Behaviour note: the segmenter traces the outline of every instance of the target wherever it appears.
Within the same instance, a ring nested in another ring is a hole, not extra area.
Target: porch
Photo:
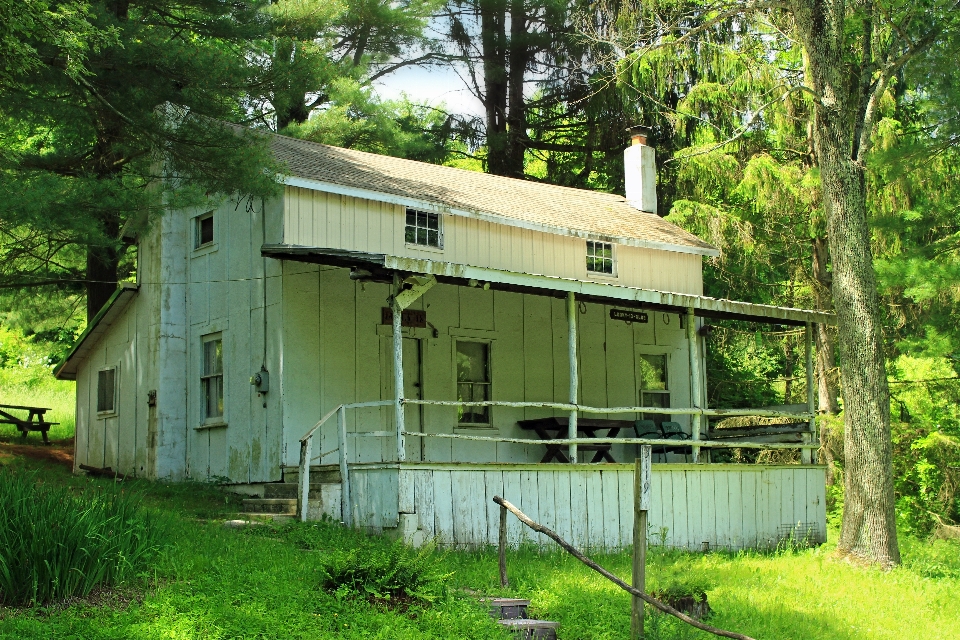
[[[521,464],[491,464],[383,463],[349,465],[349,511],[339,512],[340,500],[331,501],[332,516],[372,532],[394,531],[414,546],[434,538],[441,547],[474,548],[498,544],[499,506],[491,502],[494,495],[506,496],[528,515],[580,548],[613,550],[631,546],[633,527],[633,464],[574,465],[555,463]],[[652,466],[652,502],[648,517],[650,543],[689,551],[773,548],[782,543],[817,544],[826,541],[824,468],[816,465],[656,464]],[[508,523],[508,544],[544,544],[544,540],[512,518]],[[314,467],[314,473],[333,470],[337,467]]]
[[[628,424],[653,416],[680,425],[690,454],[653,467],[655,510],[651,515],[652,540],[685,549],[770,547],[787,538],[816,542],[825,540],[823,469],[811,463],[816,447],[812,376],[812,330],[815,322],[830,322],[830,315],[607,284],[519,274],[433,262],[285,247],[263,252],[283,260],[321,264],[316,300],[333,295],[329,325],[343,329],[317,351],[337,356],[318,370],[322,401],[307,379],[296,381],[298,393],[323,407],[325,416],[298,439],[300,466],[285,457],[286,472],[299,476],[300,517],[308,518],[311,469],[339,469],[341,497],[320,509],[348,525],[377,531],[393,529],[413,544],[436,537],[442,544],[471,548],[495,541],[492,496],[499,492],[530,515],[583,547],[613,548],[630,543],[632,528],[632,458],[641,443],[675,451],[679,440],[623,428],[614,436],[580,429],[580,421]],[[801,409],[707,409],[701,328],[705,318],[730,318],[805,327],[808,401]],[[712,439],[708,420],[731,416],[757,416],[805,427],[785,438],[775,433],[756,438]],[[785,467],[709,464],[709,450],[734,446],[743,449],[799,449],[802,463]],[[485,354],[511,383],[479,392],[462,386],[485,383],[461,376],[458,358],[470,356],[460,345],[500,341]],[[539,463],[548,447],[520,423],[553,416],[567,426],[548,441],[570,464]],[[489,328],[481,328],[464,304],[489,296]],[[662,358],[662,378],[674,381],[659,388],[644,378],[653,357]],[[538,352],[549,357],[548,388],[537,392]],[[599,399],[625,404],[593,407],[583,397],[597,388],[596,366],[601,370]],[[608,445],[616,462],[588,463],[597,447]],[[311,350],[285,351],[285,362],[299,363]],[[301,416],[304,407],[292,404],[291,382],[284,380],[284,395]],[[289,317],[308,318],[311,312],[292,308]],[[510,541],[520,544],[525,538],[518,525]],[[546,324],[538,326],[536,312],[547,309]],[[408,321],[410,308],[419,312],[419,325]],[[312,296],[297,294],[295,304],[304,305]],[[357,315],[343,317],[344,304]],[[497,423],[478,424],[493,414]],[[598,363],[583,377],[583,366]]]

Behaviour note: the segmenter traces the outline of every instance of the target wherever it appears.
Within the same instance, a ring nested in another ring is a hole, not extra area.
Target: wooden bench
[[[49,444],[48,433],[50,427],[59,423],[51,422],[44,420],[45,413],[50,410],[49,408],[25,406],[0,404],[0,424],[13,424],[21,433],[22,440],[26,440],[27,436],[30,431],[37,431],[41,432],[44,444]],[[10,410],[17,411],[24,411],[28,412],[28,416],[24,419],[16,416],[9,412]]]

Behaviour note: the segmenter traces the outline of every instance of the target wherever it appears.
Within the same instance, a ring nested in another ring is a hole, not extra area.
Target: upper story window
[[[408,208],[406,212],[405,231],[405,243],[431,247],[442,248],[442,231],[440,225],[440,214],[420,211]]]
[[[214,244],[214,219],[212,211],[195,218],[195,248],[199,248]]]
[[[115,413],[116,409],[116,376],[117,368],[113,368],[103,369],[98,372],[97,391],[97,413]]]
[[[219,421],[223,417],[224,407],[223,359],[221,334],[212,334],[202,338],[202,362],[201,381],[203,404],[203,417],[205,422]]]
[[[603,242],[587,241],[586,263],[588,272],[613,275],[614,273],[614,264],[612,244]]]

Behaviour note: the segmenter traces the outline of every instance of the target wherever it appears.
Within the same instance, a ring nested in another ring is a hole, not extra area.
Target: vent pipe
[[[624,150],[625,184],[625,194],[628,204],[642,211],[657,214],[656,174],[654,149],[646,143],[650,131],[646,127],[635,126],[627,129],[631,139],[631,144]]]

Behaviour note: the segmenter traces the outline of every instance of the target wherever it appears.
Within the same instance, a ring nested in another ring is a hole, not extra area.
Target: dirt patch
[[[20,444],[8,442],[0,442],[0,461],[4,461],[19,457],[24,457],[63,466],[72,471],[74,463],[74,441],[71,439],[62,441],[53,442],[49,445],[37,444]]]

